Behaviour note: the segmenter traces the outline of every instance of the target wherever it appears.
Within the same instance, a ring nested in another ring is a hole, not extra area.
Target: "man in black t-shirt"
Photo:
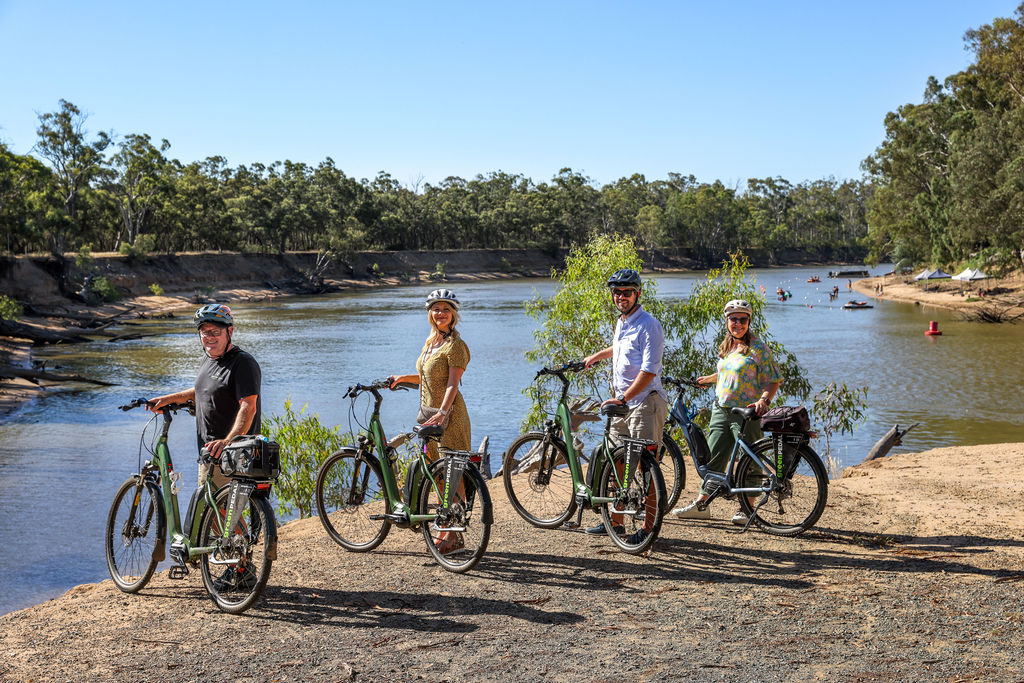
[[[218,304],[210,304],[200,308],[193,318],[205,353],[194,387],[183,391],[155,398],[149,409],[155,412],[169,404],[194,400],[196,407],[197,440],[199,448],[206,446],[214,458],[218,458],[224,447],[236,436],[259,433],[261,428],[261,407],[260,398],[261,370],[255,358],[232,343],[233,319],[229,307]],[[228,480],[214,467],[214,481],[219,487]]]

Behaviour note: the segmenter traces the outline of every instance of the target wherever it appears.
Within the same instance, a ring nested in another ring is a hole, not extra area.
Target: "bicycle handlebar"
[[[353,398],[357,397],[359,393],[376,391],[382,389],[389,388],[392,383],[386,378],[372,382],[367,385],[357,383],[357,384],[348,388],[342,398]],[[396,390],[398,388],[406,389],[405,383],[396,386]]]
[[[559,368],[542,368],[535,376],[535,380],[544,375],[555,375],[565,380],[563,373],[567,371],[572,372],[580,372],[586,369],[585,363],[581,361],[572,361]]]
[[[681,390],[682,390],[685,385],[693,388],[705,388],[711,385],[702,384],[696,381],[696,379],[688,378],[676,379],[671,377],[663,376],[660,380],[665,384],[671,385]]]
[[[164,411],[169,411],[175,413],[181,410],[185,410],[194,416],[195,414],[195,405],[193,401],[187,401],[183,403],[172,403],[164,406],[159,410]],[[141,406],[149,406],[154,404],[154,400],[143,398],[135,398],[127,404],[119,406],[119,410],[128,411]]]

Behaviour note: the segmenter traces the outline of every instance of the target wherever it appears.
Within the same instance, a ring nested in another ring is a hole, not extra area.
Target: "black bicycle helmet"
[[[226,327],[233,325],[233,318],[230,310],[228,306],[220,304],[207,304],[198,309],[193,318],[194,325],[198,328],[205,323],[215,323]]]
[[[632,269],[620,269],[613,274],[607,282],[607,288],[626,287],[632,287],[640,290],[642,286],[641,278],[638,272]]]

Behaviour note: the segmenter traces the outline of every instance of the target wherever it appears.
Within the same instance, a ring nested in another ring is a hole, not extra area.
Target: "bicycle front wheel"
[[[253,605],[260,597],[268,580],[273,560],[271,549],[276,543],[276,520],[269,504],[265,498],[252,498],[226,539],[224,535],[225,517],[231,490],[230,485],[222,488],[215,497],[216,505],[205,509],[199,532],[199,547],[218,546],[215,551],[201,556],[201,572],[204,585],[209,595],[218,608],[230,614],[240,614]]]
[[[658,457],[659,466],[664,480],[666,495],[662,509],[663,513],[666,513],[675,506],[685,486],[686,473],[685,468],[685,460],[681,448],[667,432],[663,434],[662,444]]]
[[[828,479],[826,471],[818,456],[806,446],[801,446],[793,452],[797,459],[789,470],[790,474],[781,482],[767,475],[749,455],[744,454],[737,465],[736,482],[745,488],[756,486],[762,487],[772,481],[774,487],[768,494],[754,494],[752,500],[745,495],[739,495],[740,506],[744,513],[753,517],[754,523],[772,535],[795,536],[810,528],[816,523],[823,511],[827,501]],[[753,448],[757,457],[769,470],[774,470],[775,456],[773,442],[764,440]]]
[[[424,515],[431,514],[437,515],[435,520],[421,523],[421,527],[429,551],[436,561],[446,570],[457,573],[463,573],[475,567],[487,548],[492,517],[491,500],[485,482],[476,468],[471,465],[467,467],[462,476],[462,484],[447,507],[443,506],[433,483],[443,492],[445,480],[445,458],[431,464],[430,477],[422,477],[418,499],[418,514]]]
[[[614,497],[614,502],[601,504],[601,515],[604,526],[614,544],[628,554],[638,554],[647,550],[654,542],[659,534],[663,518],[663,502],[666,496],[664,482],[660,468],[655,457],[645,451],[641,456],[638,471],[625,473],[625,448],[619,447],[612,452],[612,466],[606,465],[602,470],[598,493],[599,497]]]
[[[542,528],[555,528],[563,524],[576,509],[571,472],[568,463],[568,455],[563,444],[553,440],[543,433],[536,432],[522,435],[513,442],[504,456],[502,470],[503,482],[509,501],[518,514],[532,525]]]
[[[145,481],[139,486],[139,476],[135,475],[126,480],[119,489],[109,511],[105,534],[106,558],[110,575],[119,589],[128,593],[134,593],[142,589],[151,578],[158,563],[156,551],[157,545],[163,540],[166,527],[162,495],[158,486],[153,482]]]
[[[383,482],[380,466],[376,459],[352,449],[344,449],[328,457],[320,468],[315,489],[315,501],[320,520],[331,539],[349,551],[366,552],[378,547],[390,532],[391,524],[384,519],[371,520],[371,516],[389,514],[391,510]]]

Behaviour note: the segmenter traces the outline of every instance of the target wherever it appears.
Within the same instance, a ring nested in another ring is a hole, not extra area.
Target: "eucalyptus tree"
[[[33,150],[49,164],[59,191],[67,220],[55,220],[47,224],[50,247],[54,254],[62,255],[74,231],[81,228],[79,200],[83,191],[102,169],[104,161],[103,153],[111,142],[111,135],[101,131],[91,141],[85,128],[87,117],[73,104],[61,98],[58,111],[39,115],[38,139]]]
[[[171,147],[166,139],[162,140],[159,148],[154,147],[148,134],[130,134],[117,143],[117,150],[110,159],[111,181],[106,187],[116,199],[120,213],[122,224],[114,243],[114,251],[119,248],[122,240],[134,245],[152,211],[154,200],[161,189],[168,163],[163,153]]]

